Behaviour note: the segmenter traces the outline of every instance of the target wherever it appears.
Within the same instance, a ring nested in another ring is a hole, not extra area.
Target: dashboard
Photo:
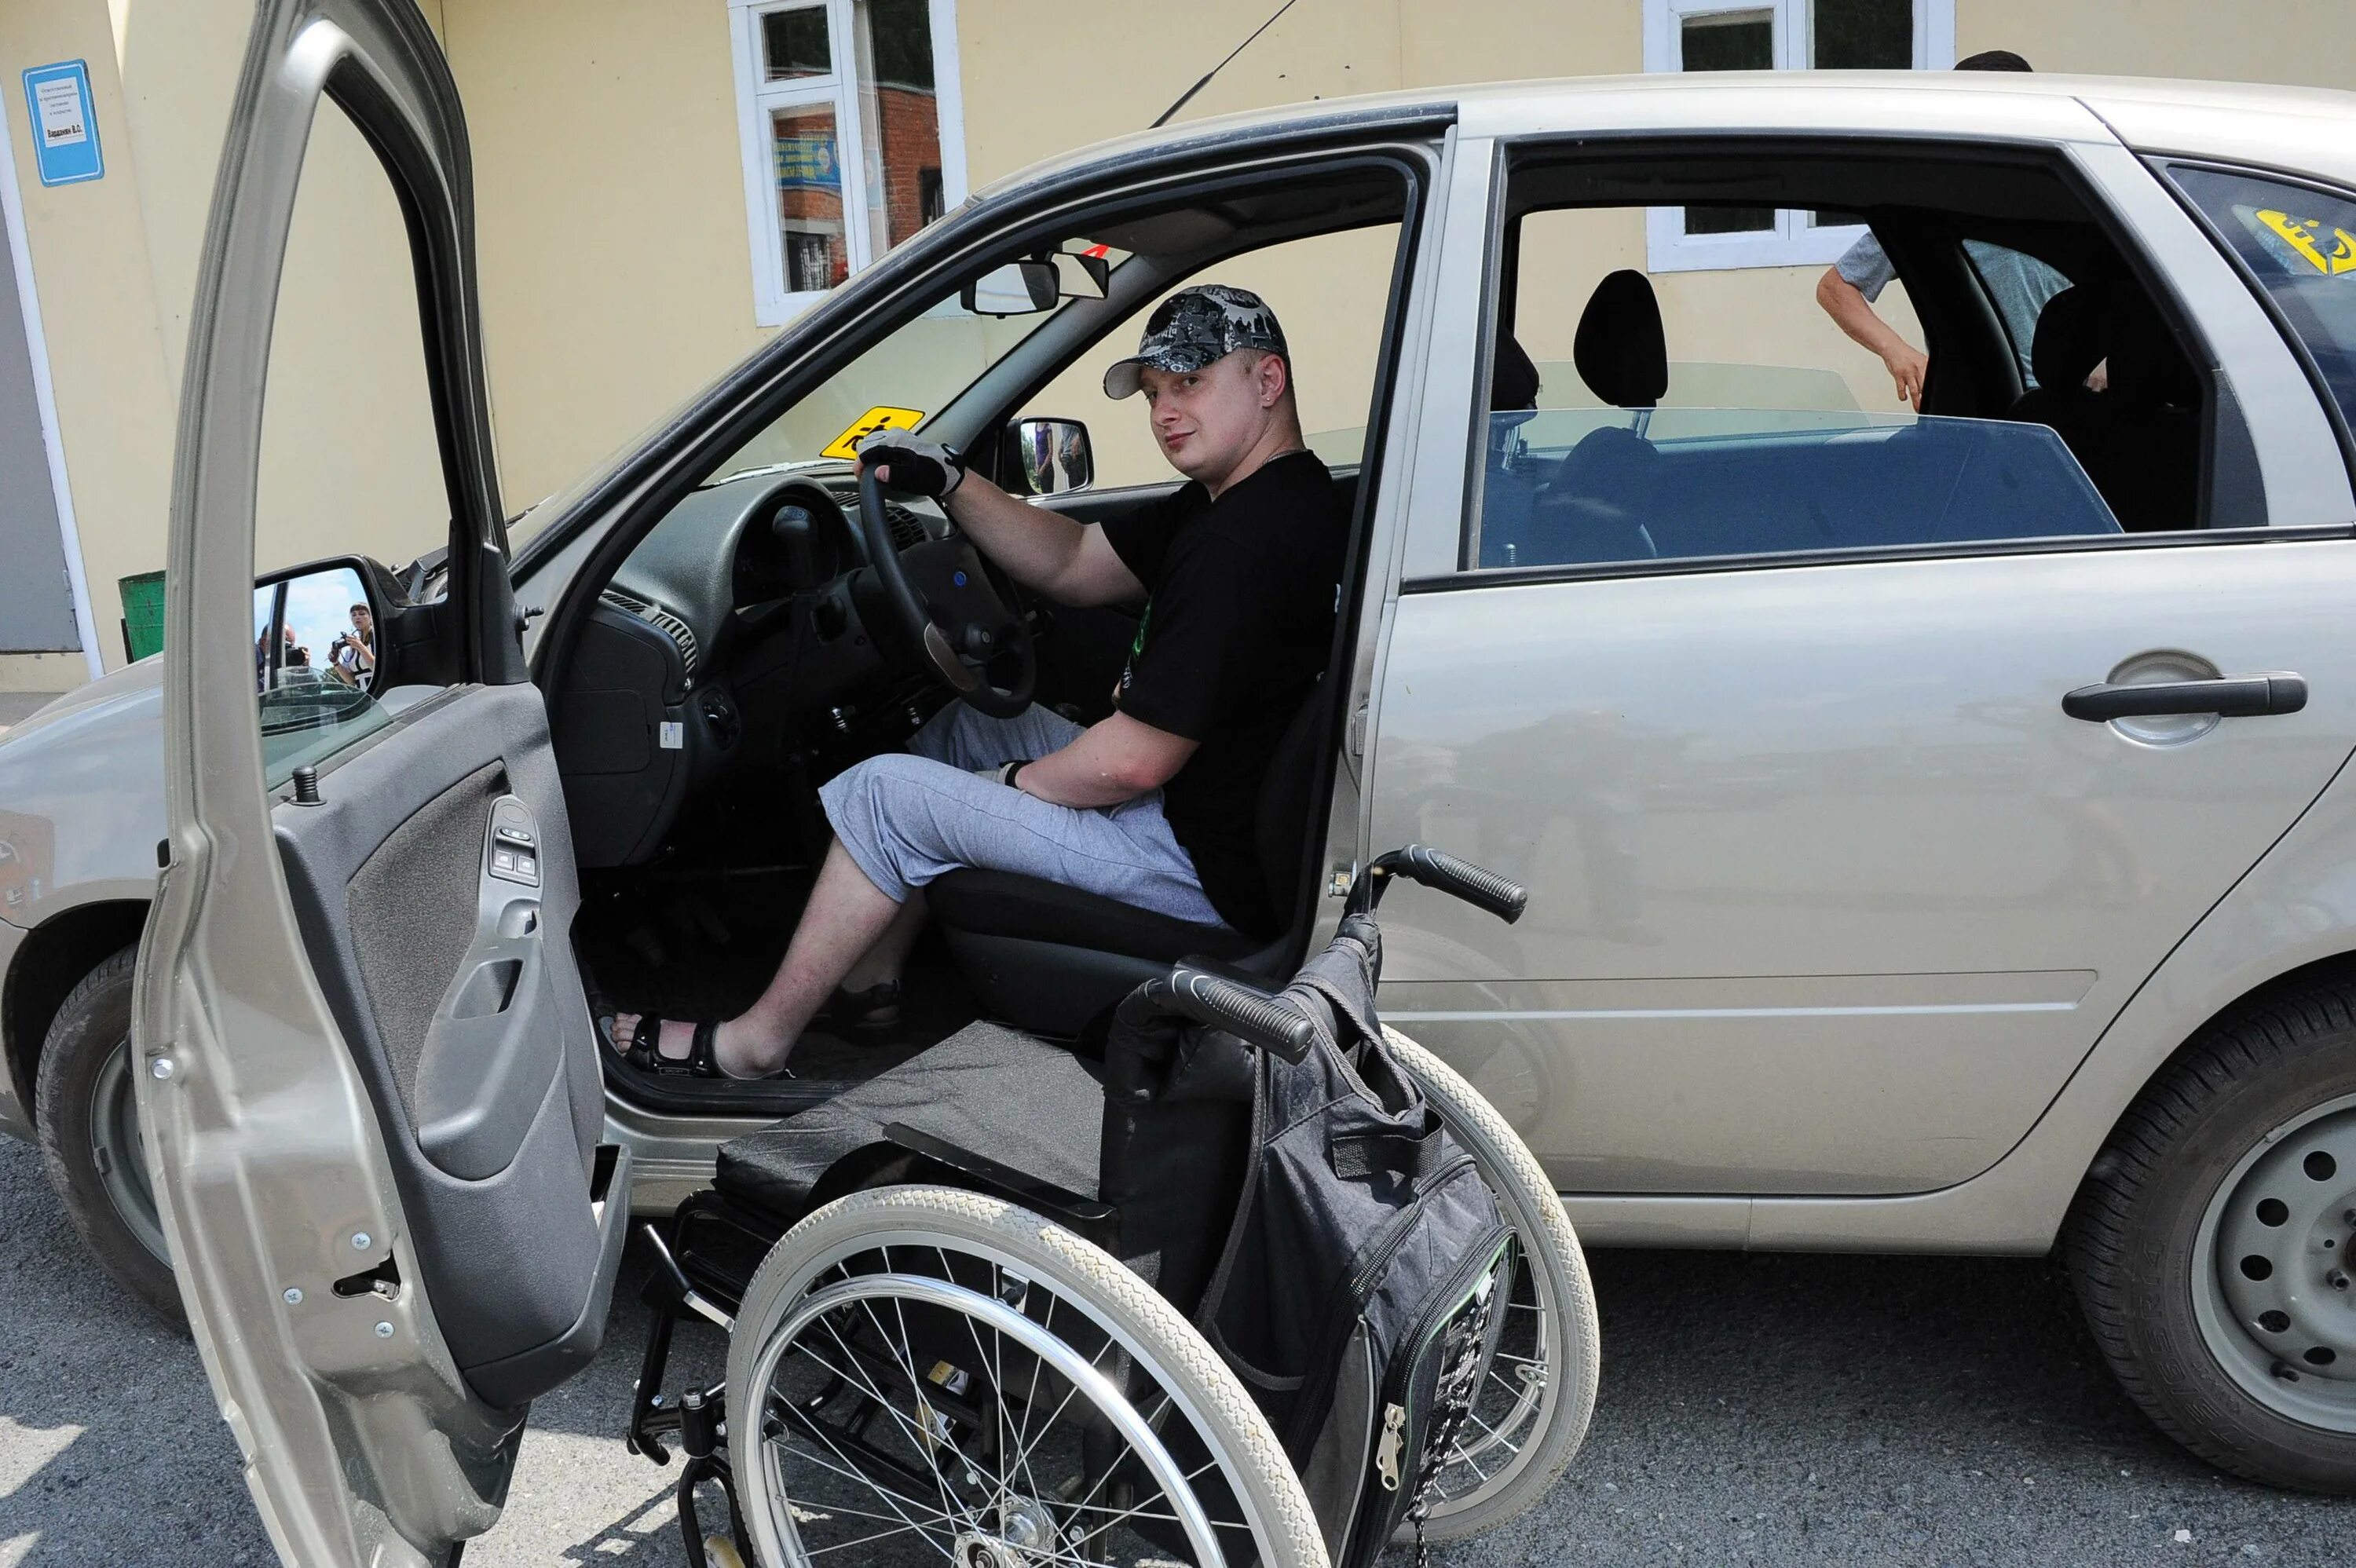
[[[867,628],[884,623],[856,517],[856,479],[851,464],[828,462],[750,471],[691,493],[648,532],[614,575],[588,617],[555,702],[555,740],[582,866],[626,866],[651,859],[668,839],[687,799],[755,750],[754,738],[785,734],[794,715],[827,709],[890,673],[889,657]],[[929,503],[886,504],[894,541],[902,549],[949,532],[948,518]]]

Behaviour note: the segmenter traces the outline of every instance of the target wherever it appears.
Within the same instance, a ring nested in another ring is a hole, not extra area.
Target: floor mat
[[[692,1019],[733,1018],[753,1004],[776,973],[808,895],[810,876],[792,869],[673,876],[593,873],[584,878],[584,902],[574,926],[576,948],[595,990],[620,1010]],[[927,931],[911,955],[904,982],[900,1021],[890,1029],[845,1036],[813,1028],[798,1044],[788,1063],[799,1081],[865,1080],[910,1058],[973,1020],[980,1010],[937,933]]]

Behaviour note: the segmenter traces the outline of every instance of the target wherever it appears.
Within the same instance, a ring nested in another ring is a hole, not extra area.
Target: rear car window
[[[2344,421],[2356,427],[2356,201],[2300,185],[2238,172],[2172,165],[2169,177],[2208,219],[2224,244],[2274,304],[2312,359]]]

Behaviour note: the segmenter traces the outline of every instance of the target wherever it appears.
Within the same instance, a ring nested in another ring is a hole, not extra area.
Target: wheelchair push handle
[[[1377,857],[1354,886],[1348,906],[1352,913],[1369,913],[1378,905],[1389,877],[1400,877],[1452,895],[1511,923],[1517,921],[1526,907],[1527,891],[1514,881],[1441,851],[1420,844],[1411,844]]]
[[[1303,1061],[1314,1044],[1315,1031],[1311,1020],[1280,997],[1181,964],[1175,965],[1161,986],[1167,988],[1162,1000],[1170,1009],[1205,1025],[1228,1031],[1249,1043],[1274,1052],[1291,1063]]]

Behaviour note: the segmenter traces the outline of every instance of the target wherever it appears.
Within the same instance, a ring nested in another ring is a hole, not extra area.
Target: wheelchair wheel
[[[1259,1561],[1272,1568],[1326,1568],[1317,1521],[1276,1436],[1240,1384],[1194,1328],[1145,1282],[1099,1248],[1032,1212],[984,1195],[946,1189],[898,1186],[852,1194],[814,1212],[779,1241],[748,1285],[732,1333],[727,1385],[730,1459],[751,1545],[764,1568],[802,1568],[826,1554],[866,1567],[899,1563],[1004,1568],[1174,1562],[1207,1568]]]
[[[1599,1329],[1592,1290],[1579,1242],[1554,1188],[1527,1147],[1488,1102],[1456,1072],[1407,1036],[1386,1028],[1386,1040],[1398,1063],[1419,1084],[1451,1135],[1471,1153],[1515,1233],[1517,1262],[1499,1341],[1448,1468],[1440,1477],[1440,1498],[1425,1520],[1424,1536],[1432,1541],[1457,1539],[1490,1529],[1524,1512],[1560,1477],[1583,1441],[1592,1411],[1599,1371]],[[1398,1540],[1412,1540],[1412,1530],[1403,1529]]]

